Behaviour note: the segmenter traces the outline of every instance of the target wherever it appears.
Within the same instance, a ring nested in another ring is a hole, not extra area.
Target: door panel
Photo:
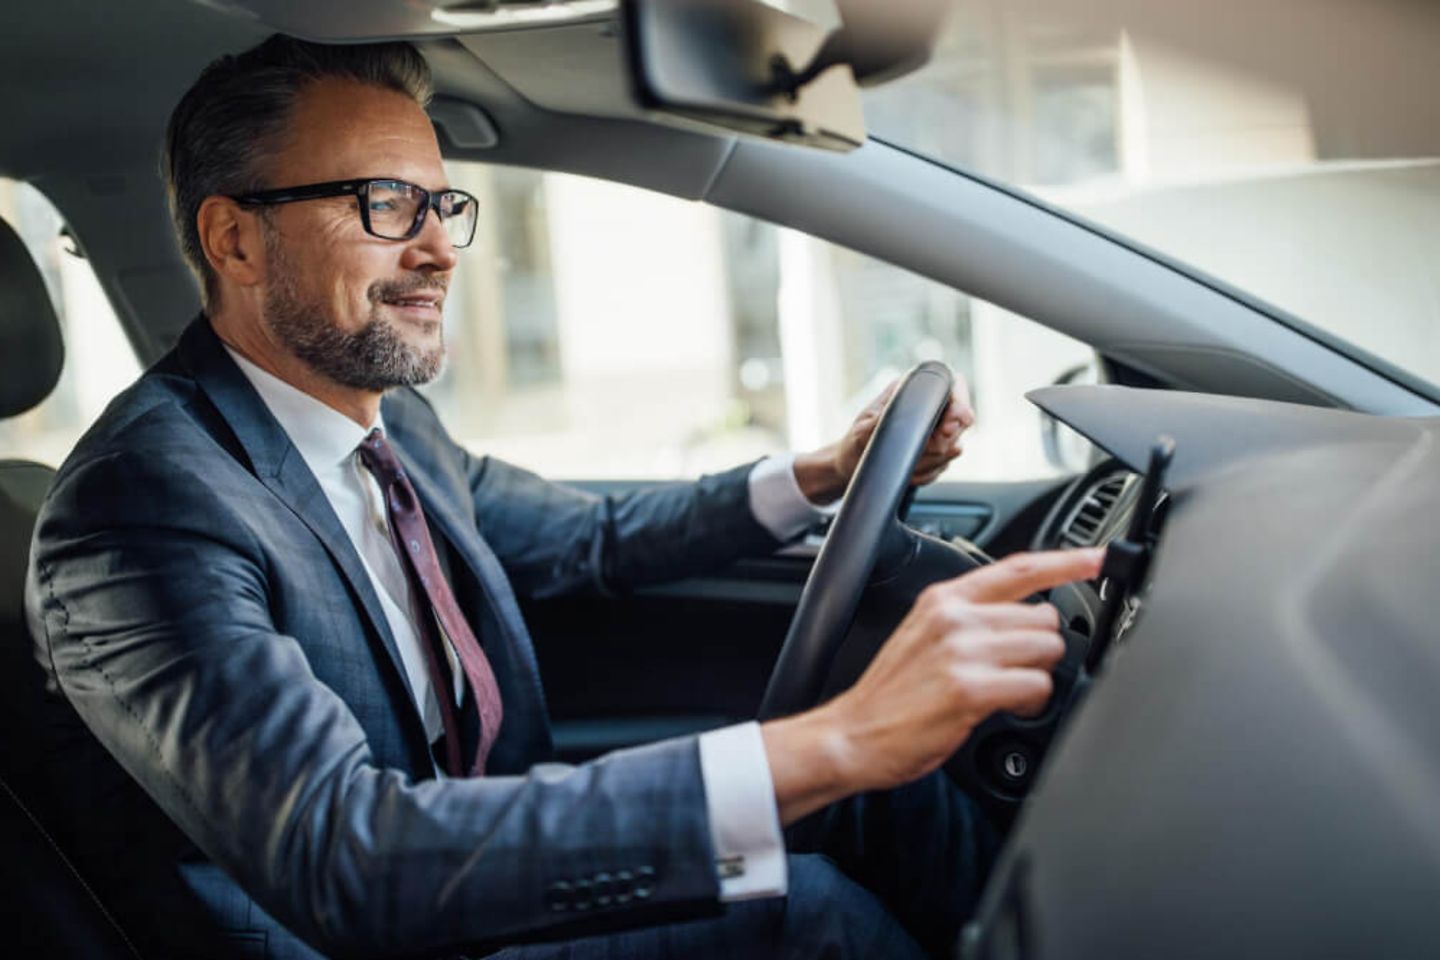
[[[714,574],[646,588],[624,597],[587,596],[526,603],[524,611],[532,630],[554,722],[557,750],[563,760],[575,761],[625,746],[705,730],[753,718],[810,567],[810,559],[775,557],[741,560]]]

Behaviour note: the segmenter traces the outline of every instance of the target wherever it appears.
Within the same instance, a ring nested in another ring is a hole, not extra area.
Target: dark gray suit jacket
[[[436,952],[715,910],[718,890],[695,740],[688,738],[619,753],[577,768],[530,770],[551,753],[548,719],[533,650],[515,598],[628,587],[696,572],[777,546],[748,511],[747,468],[617,499],[595,497],[459,449],[417,392],[393,391],[382,413],[451,571],[455,593],[487,651],[504,697],[505,720],[484,779],[438,782],[390,631],[359,557],[301,457],[201,317],[171,352],[112,404],[63,465],[37,527],[26,602],[46,683],[39,731],[51,753],[50,782],[62,835],[131,933],[156,954],[298,957]]]

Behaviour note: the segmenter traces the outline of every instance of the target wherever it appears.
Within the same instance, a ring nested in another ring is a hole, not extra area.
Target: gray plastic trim
[[[426,110],[433,122],[441,127],[451,143],[460,149],[490,149],[499,143],[499,135],[493,121],[481,108],[472,103],[450,97],[435,96]]]

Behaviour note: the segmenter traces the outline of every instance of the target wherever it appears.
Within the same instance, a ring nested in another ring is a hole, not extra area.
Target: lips
[[[408,297],[386,297],[381,300],[385,304],[399,307],[439,309],[442,301],[437,297],[414,296]]]
[[[421,277],[412,277],[405,280],[377,283],[372,286],[368,292],[370,299],[374,302],[409,312],[439,315],[448,289],[446,285],[435,278]]]

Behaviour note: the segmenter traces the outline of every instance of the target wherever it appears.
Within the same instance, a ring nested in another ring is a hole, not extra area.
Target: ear
[[[215,195],[205,198],[196,214],[200,242],[207,261],[219,277],[241,286],[253,286],[265,280],[264,238],[258,216],[227,197]]]

